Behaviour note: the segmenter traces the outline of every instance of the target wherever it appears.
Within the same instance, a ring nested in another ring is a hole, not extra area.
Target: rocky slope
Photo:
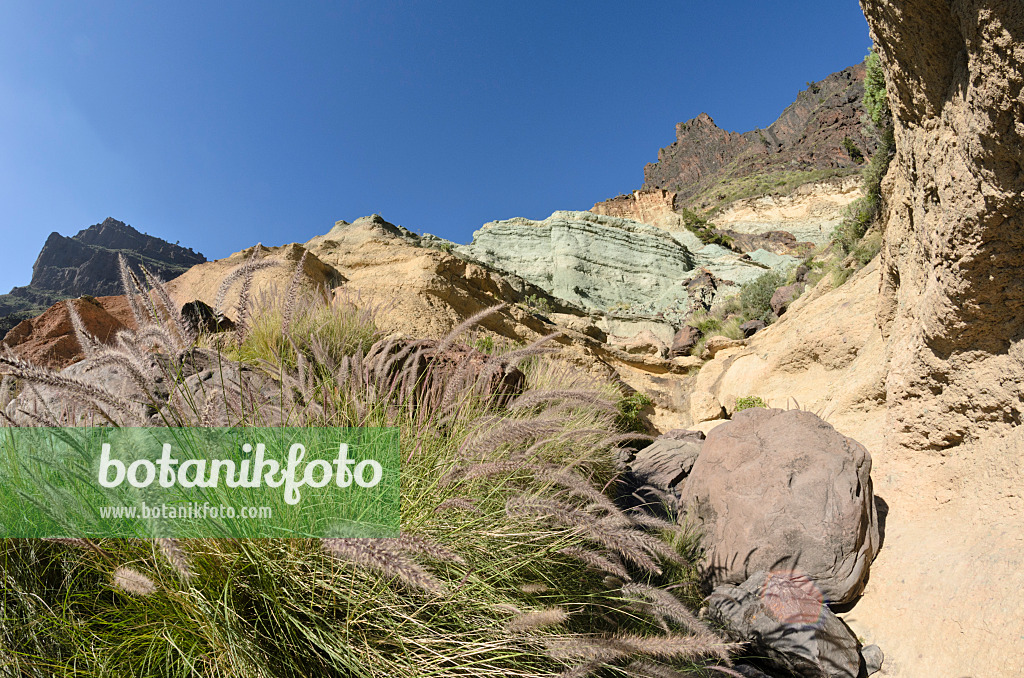
[[[883,187],[887,204],[879,321],[889,342],[887,354],[890,365],[887,387],[894,445],[937,450],[978,439],[986,430],[1001,431],[1021,424],[1024,405],[1024,346],[1021,329],[1024,318],[1024,293],[1020,273],[1024,241],[1024,9],[1018,1],[979,2],[966,0],[950,2],[863,0],[862,4],[885,69],[894,121],[897,153]]]
[[[710,305],[715,299],[738,291],[738,286],[757,278],[767,270],[783,270],[796,264],[797,258],[760,249],[744,256],[717,245],[706,245],[685,228],[671,232],[644,223],[586,212],[558,212],[540,222],[521,218],[488,223],[475,233],[471,244],[454,248],[457,253],[496,269],[509,272],[545,290],[548,294],[589,311],[655,318],[677,324],[693,310]],[[702,275],[714,280],[713,288],[695,293],[693,282]]]
[[[742,133],[728,132],[719,128],[707,113],[677,125],[675,142],[659,151],[658,161],[645,167],[643,190],[667,190],[675,193],[678,206],[688,206],[704,210],[744,197],[851,171],[878,146],[875,136],[866,126],[863,102],[865,64],[858,64],[813,83],[766,129]]]
[[[0,298],[0,336],[23,319],[35,316],[57,301],[82,295],[103,296],[120,294],[121,290],[118,255],[123,254],[134,270],[142,263],[153,273],[165,280],[175,277],[197,264],[206,261],[204,256],[191,250],[142,233],[122,222],[109,217],[101,223],[91,226],[68,238],[53,231],[48,237],[33,267],[33,275],[29,285],[15,288]]]

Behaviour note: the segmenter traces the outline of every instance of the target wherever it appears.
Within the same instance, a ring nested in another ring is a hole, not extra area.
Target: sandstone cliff
[[[894,445],[939,449],[976,439],[981,431],[1020,425],[1024,407],[1024,284],[1020,275],[1024,252],[1024,7],[1015,0],[984,2],[975,0],[861,0],[886,73],[889,101],[895,120],[896,155],[883,187],[887,205],[878,319],[889,342],[887,389]]]

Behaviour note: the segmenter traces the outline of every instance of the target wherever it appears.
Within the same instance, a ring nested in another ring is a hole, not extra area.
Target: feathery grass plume
[[[668,532],[675,534],[683,534],[687,532],[683,526],[655,516],[638,509],[624,512],[632,523],[640,527]]]
[[[157,542],[161,552],[165,558],[172,566],[183,580],[190,580],[194,575],[191,564],[187,555],[181,547],[177,539],[171,538],[158,538]]]
[[[573,495],[589,500],[594,505],[612,514],[620,514],[620,510],[616,504],[604,494],[593,486],[590,482],[580,476],[570,469],[553,465],[537,466],[538,471],[545,473],[543,477],[546,481],[565,488]]]
[[[140,265],[150,290],[157,297],[172,325],[178,333],[181,343],[188,346],[194,345],[198,338],[196,330],[190,323],[186,322],[181,313],[181,309],[172,301],[166,287],[166,283],[150,272],[144,265]]]
[[[738,671],[731,668],[723,667],[721,666],[709,665],[704,667],[707,670],[723,673],[723,674],[737,678],[745,678],[745,676]]]
[[[465,457],[485,457],[493,453],[503,445],[519,443],[546,435],[561,432],[564,428],[564,421],[549,419],[505,419],[498,425],[494,426],[480,427],[475,435],[467,437],[460,448],[461,455]]]
[[[450,562],[465,565],[466,561],[459,555],[426,538],[405,533],[400,536],[395,542],[395,547],[400,550],[423,555],[433,560],[445,562]]]
[[[445,488],[457,482],[462,482],[478,478],[501,474],[510,473],[523,469],[526,465],[521,461],[492,461],[488,462],[479,462],[466,466],[458,466],[447,473],[438,484],[439,488]]]
[[[562,332],[555,332],[540,338],[521,348],[502,354],[500,357],[503,363],[513,367],[517,367],[523,362],[529,358],[543,355],[550,355],[559,350],[554,347],[544,346],[549,342],[561,336]]]
[[[139,358],[135,353],[112,347],[104,347],[99,353],[92,356],[89,366],[89,371],[107,365],[116,366],[124,370],[137,387],[141,394],[148,394],[153,385],[153,379],[148,373],[148,367],[141,364]]]
[[[687,675],[672,668],[667,666],[649,661],[641,660],[631,662],[625,667],[630,676],[634,676],[637,678],[687,678]]]
[[[258,271],[278,265],[278,262],[266,259],[256,259],[256,251],[254,250],[252,257],[242,264],[232,269],[222,281],[215,297],[214,310],[222,314],[224,301],[228,292],[235,282]]]
[[[587,566],[598,571],[612,574],[626,581],[631,581],[631,577],[623,564],[615,559],[615,556],[577,547],[567,547],[557,551],[562,554],[578,560]]]
[[[669,592],[649,585],[634,582],[623,585],[621,589],[624,596],[645,602],[650,611],[664,619],[671,621],[688,629],[694,635],[716,644],[724,646],[728,642],[713,631],[688,608]],[[728,652],[718,655],[727,662],[729,658]]]
[[[437,352],[442,353],[450,347],[459,336],[471,328],[479,324],[488,317],[502,310],[508,306],[505,302],[500,304],[484,309],[466,319],[455,327],[441,340],[437,346]]]
[[[540,583],[528,583],[519,587],[521,592],[528,594],[542,594],[550,591],[550,589],[547,585]]]
[[[615,403],[600,394],[568,389],[536,389],[525,392],[517,397],[509,404],[507,409],[511,412],[526,410],[554,402],[569,404],[573,406],[590,408],[594,410],[605,411],[611,414],[617,413],[617,408]]]
[[[81,349],[86,357],[90,356],[99,348],[100,344],[98,339],[88,332],[74,303],[74,300],[68,299],[64,303],[71,321],[74,334]]]
[[[93,540],[84,538],[50,537],[46,537],[41,540],[75,547],[83,550],[87,550],[95,553],[108,560],[112,557],[110,554],[96,544]]]
[[[670,547],[659,540],[630,526],[623,516],[612,516],[615,520],[599,519],[580,509],[555,500],[520,496],[509,500],[506,509],[510,516],[530,516],[559,523],[574,528],[579,528],[582,535],[620,555],[626,560],[648,573],[661,574],[661,568],[652,556],[656,554],[662,558],[679,560],[678,555],[673,553]]]
[[[305,264],[309,251],[304,249],[302,254],[296,265],[296,267],[285,294],[285,305],[283,311],[281,329],[283,334],[287,336],[290,331],[299,295],[300,285],[305,273]]]
[[[615,634],[585,638],[558,638],[547,640],[546,644],[549,654],[556,659],[582,659],[610,663],[626,658],[639,655],[667,659],[685,659],[696,660],[706,657],[719,655],[723,648],[727,651],[739,651],[742,645],[728,643],[721,645],[693,636],[676,634],[657,636],[644,636],[636,634]]]
[[[138,415],[135,404],[96,386],[76,378],[66,376],[46,368],[38,367],[20,359],[7,355],[0,355],[0,366],[7,366],[5,372],[25,381],[52,387],[81,396],[87,399],[108,405],[134,421]]]
[[[137,596],[148,596],[156,591],[156,586],[153,581],[136,570],[127,566],[120,566],[113,571],[111,584],[116,588],[126,593]]]
[[[602,667],[604,663],[597,661],[592,661],[569,669],[557,675],[557,678],[585,678],[592,675],[596,671]]]
[[[169,353],[177,353],[189,348],[174,338],[169,331],[162,327],[155,325],[148,325],[134,332],[129,329],[130,334],[126,336],[125,344],[131,344],[135,350],[144,351],[154,346],[158,347]],[[117,335],[120,339],[121,332]]]
[[[334,558],[378,571],[386,576],[394,578],[411,587],[442,596],[447,592],[445,585],[398,549],[387,545],[386,540],[376,539],[341,538],[327,538],[320,540],[324,550]]]
[[[242,277],[242,281],[238,299],[236,306],[236,343],[240,345],[246,337],[250,328],[250,318],[252,311],[251,288],[255,271],[248,269]]]
[[[131,271],[124,255],[119,253],[118,257],[119,271],[123,293],[128,302],[137,326],[142,327],[146,322],[146,317],[143,313],[140,306],[136,295],[142,293],[141,287],[137,278]]]
[[[561,624],[569,618],[569,614],[560,607],[550,607],[521,614],[510,621],[505,627],[505,632],[516,634],[546,627],[555,626]]]

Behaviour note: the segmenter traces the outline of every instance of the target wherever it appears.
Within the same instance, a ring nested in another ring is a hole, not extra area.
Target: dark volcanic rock
[[[687,325],[679,329],[674,336],[670,352],[670,356],[674,357],[679,356],[688,355],[701,338],[702,334],[698,328]]]
[[[706,601],[708,617],[722,627],[735,640],[751,644],[749,654],[760,659],[768,668],[804,678],[860,678],[872,672],[862,658],[860,642],[848,626],[825,606],[812,581],[783,572],[762,572],[755,574],[739,586],[725,585],[716,588]],[[877,670],[880,660],[877,646],[869,646],[873,669]]]
[[[870,156],[878,144],[862,122],[865,112],[862,101],[865,66],[860,64],[830,75],[799,94],[796,99],[768,129],[750,131],[743,134],[721,130],[705,112],[693,120],[677,124],[675,142],[659,151],[658,162],[646,165],[643,190],[664,189],[675,193],[676,203],[705,207],[719,203],[717,188],[725,181],[780,172],[854,168],[857,164],[843,147],[843,140],[848,137],[864,156]]]
[[[48,237],[33,267],[33,276],[29,285],[13,288],[9,294],[0,296],[0,317],[18,313],[22,317],[33,317],[58,301],[83,295],[108,296],[121,294],[118,254],[124,255],[133,270],[138,271],[141,264],[157,277],[166,280],[176,277],[193,266],[206,261],[203,255],[155,237],[143,234],[130,226],[108,217],[104,222],[92,226],[71,237],[66,237],[54,232]]]
[[[33,267],[32,288],[74,295],[89,294],[94,296],[118,294],[122,292],[119,276],[118,254],[123,254],[134,270],[142,263],[155,275],[165,280],[175,277],[192,266],[206,261],[205,256],[152,236],[145,235],[120,221],[109,218],[103,222],[90,227],[71,237],[66,237],[54,232],[47,239]]]
[[[638,451],[627,465],[628,471],[623,483],[624,495],[621,500],[628,506],[639,507],[657,515],[675,514],[680,507],[679,498],[679,486],[691,470],[701,451],[705,437],[702,432],[679,429],[674,429],[662,435],[650,445]]]
[[[776,316],[780,316],[785,313],[789,306],[804,290],[804,286],[801,282],[778,288],[773,294],[770,300],[769,305]]]
[[[755,320],[748,321],[740,325],[739,329],[743,332],[745,338],[748,338],[752,336],[757,332],[764,329],[766,327],[766,323],[761,320],[757,319]]]

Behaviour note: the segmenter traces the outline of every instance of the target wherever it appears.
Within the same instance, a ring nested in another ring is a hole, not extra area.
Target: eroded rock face
[[[33,266],[32,280],[29,285],[15,288],[8,294],[0,296],[0,315],[11,313],[22,309],[45,308],[59,300],[80,295],[116,295],[122,292],[118,260],[119,255],[124,255],[132,270],[138,272],[140,264],[144,264],[156,277],[167,280],[181,274],[192,266],[207,261],[203,255],[155,237],[144,234],[124,223],[112,218],[81,231],[74,236],[66,237],[54,232],[48,237]]]
[[[895,120],[896,155],[882,188],[887,202],[878,318],[888,342],[889,375],[886,383],[892,443],[914,449],[942,449],[976,437],[980,431],[1021,424],[1024,407],[1024,278],[1020,275],[1024,254],[1024,67],[1024,6],[1017,0],[860,0],[886,72],[889,101]]]
[[[782,270],[799,261],[793,257],[760,250],[745,256],[715,245],[706,245],[688,230],[670,232],[641,222],[584,212],[559,212],[540,222],[521,218],[488,223],[475,233],[472,244],[456,248],[456,252],[494,268],[514,274],[554,296],[589,311],[610,311],[634,315],[661,316],[670,321],[682,321],[694,307],[707,308],[717,295],[736,293],[737,286],[761,276],[766,266]]]
[[[872,457],[862,445],[838,432],[814,414],[806,411],[755,408],[736,412],[734,419],[711,430],[682,490],[682,503],[703,528],[708,577],[712,584],[740,584],[757,571],[788,570],[810,577],[827,602],[850,602],[862,593],[870,565],[879,548],[879,535],[870,473]]]

